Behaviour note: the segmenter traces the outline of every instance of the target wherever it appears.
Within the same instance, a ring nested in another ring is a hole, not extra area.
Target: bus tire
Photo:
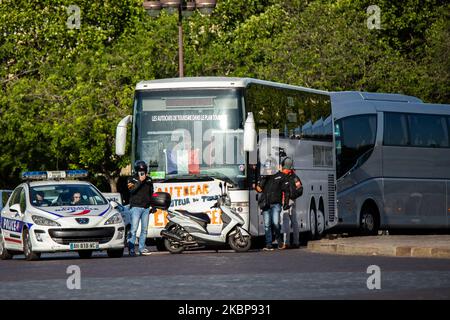
[[[317,226],[316,213],[313,207],[310,210],[309,222],[310,226],[310,236],[311,240],[315,240],[317,237]]]
[[[377,209],[372,206],[374,205],[364,205],[361,211],[360,218],[360,234],[363,235],[376,235],[378,234],[379,226],[379,217]]]
[[[325,216],[322,210],[320,208],[316,213],[316,239],[320,239],[323,235],[325,230]]]
[[[3,238],[2,232],[0,230],[0,259],[3,260],[9,260],[13,258],[13,254],[6,248],[6,245]]]
[[[26,261],[35,261],[40,259],[41,254],[42,253],[33,251],[32,244],[30,236],[29,231],[28,229],[24,229],[23,236],[23,250],[25,257]]]

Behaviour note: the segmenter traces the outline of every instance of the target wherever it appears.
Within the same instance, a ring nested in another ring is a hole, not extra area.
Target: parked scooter
[[[170,204],[170,195],[165,193],[160,192],[158,197],[164,197],[166,201],[160,201],[160,206],[163,205],[168,212],[168,219],[169,221],[164,230],[160,233],[164,240],[164,244],[167,250],[172,253],[180,253],[186,250],[202,247],[224,244],[228,242],[231,248],[237,252],[244,252],[249,250],[251,246],[251,236],[248,231],[243,228],[244,224],[244,219],[231,206],[231,202],[227,192],[223,192],[221,182],[220,184],[221,194],[219,198],[212,208],[219,208],[222,212],[222,216],[223,226],[220,234],[210,234],[207,229],[207,226],[210,222],[210,218],[206,213],[202,212],[195,213],[184,210],[167,210]],[[225,183],[225,190],[227,189]]]

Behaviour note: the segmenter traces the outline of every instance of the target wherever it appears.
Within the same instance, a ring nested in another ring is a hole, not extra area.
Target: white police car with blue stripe
[[[74,179],[86,177],[88,171],[80,170],[69,170],[67,171],[30,172],[23,173],[22,178],[27,181],[18,186],[11,195],[0,216],[0,258],[4,260],[11,259],[14,255],[24,253],[26,260],[36,260],[40,258],[41,253],[75,251],[83,258],[90,258],[94,250],[107,250],[108,257],[123,257],[125,238],[125,225],[115,202],[109,202],[91,183]]]

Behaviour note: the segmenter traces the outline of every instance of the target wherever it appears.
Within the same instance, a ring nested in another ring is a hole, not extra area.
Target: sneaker
[[[129,256],[132,257],[136,257],[136,255],[135,251],[131,250],[129,252]]]
[[[153,254],[147,249],[145,249],[143,250],[140,252],[139,251],[139,255],[145,256]]]
[[[264,251],[273,251],[274,250],[272,246],[268,245],[264,247],[263,250]]]
[[[284,250],[289,248],[289,246],[287,244],[283,243],[281,243],[278,247],[279,250]]]

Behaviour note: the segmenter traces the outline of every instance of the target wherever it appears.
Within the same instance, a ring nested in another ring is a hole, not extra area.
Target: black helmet
[[[147,164],[142,160],[137,160],[134,165],[134,170],[136,173],[140,171],[145,171],[147,174],[148,169]]]

